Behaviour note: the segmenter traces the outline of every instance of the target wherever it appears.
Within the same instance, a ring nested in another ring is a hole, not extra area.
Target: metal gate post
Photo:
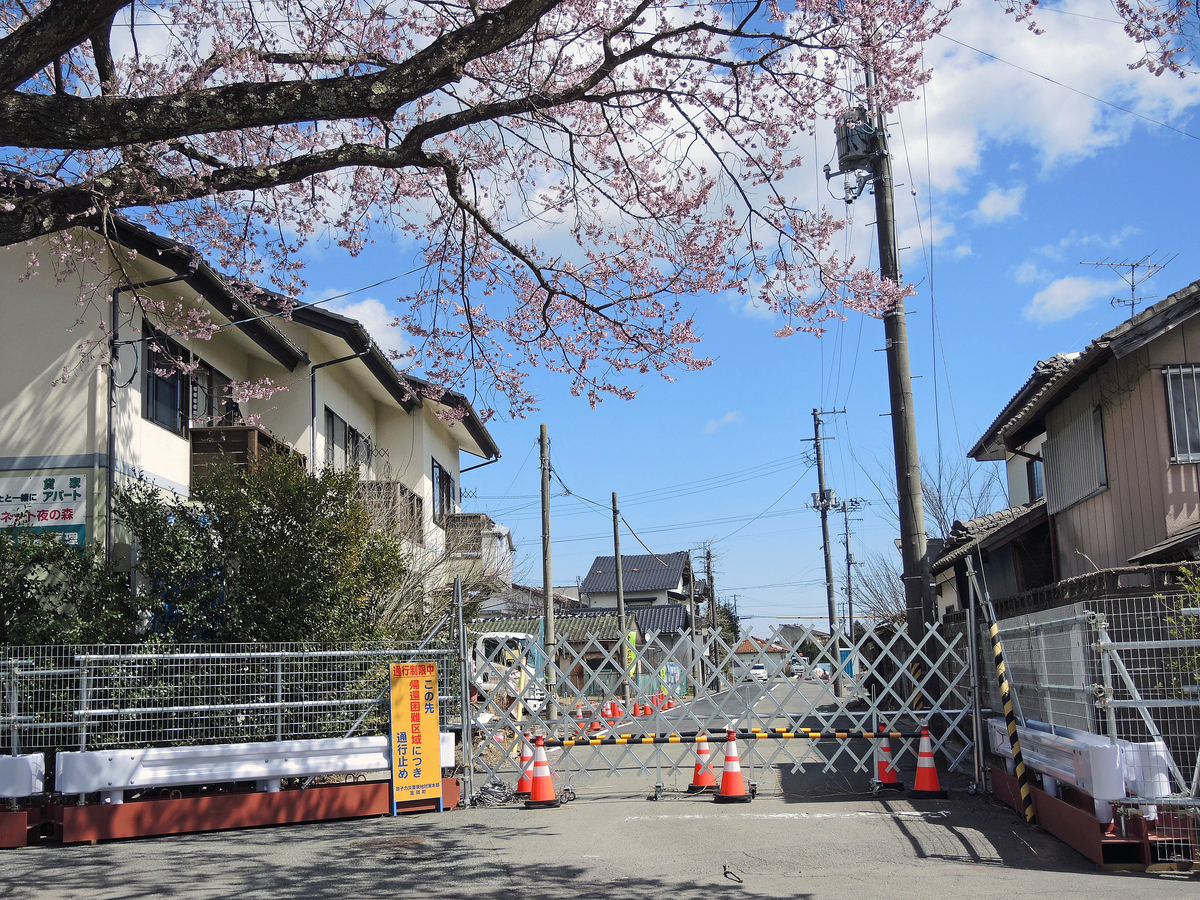
[[[983,730],[979,668],[978,625],[976,611],[976,599],[973,578],[968,583],[967,613],[969,670],[972,714],[973,772],[973,786],[977,791],[984,782],[983,771]],[[972,566],[968,557],[967,566]]]
[[[460,664],[460,715],[464,771],[467,789],[463,797],[464,808],[470,808],[475,794],[473,772],[474,768],[473,749],[473,732],[472,723],[473,715],[470,702],[470,668],[468,658],[469,647],[464,622],[461,575],[456,575],[454,583],[454,599],[457,621]]]

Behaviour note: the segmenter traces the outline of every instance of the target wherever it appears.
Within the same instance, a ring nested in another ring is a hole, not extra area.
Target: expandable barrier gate
[[[794,773],[816,765],[821,772],[846,771],[872,774],[878,727],[893,733],[890,750],[897,761],[906,753],[916,760],[921,719],[933,723],[934,750],[944,753],[954,767],[973,754],[969,651],[965,632],[945,638],[932,628],[913,639],[904,627],[870,626],[852,643],[843,632],[828,636],[810,628],[778,627],[754,656],[740,655],[717,634],[696,640],[685,634],[649,634],[637,649],[595,636],[560,643],[553,662],[536,653],[522,654],[497,642],[488,656],[470,660],[471,705],[468,779],[515,783],[521,775],[520,758],[525,734],[542,735],[549,746],[562,748],[553,765],[560,780],[629,774],[651,778],[660,793],[665,777],[691,774],[699,758],[692,738],[705,733],[713,743],[723,742],[727,726],[746,741],[741,759],[743,769],[788,765]],[[804,678],[792,675],[792,660],[809,658]],[[760,662],[766,669],[765,682],[751,676],[751,668]],[[484,626],[476,622],[468,636],[479,645]]]

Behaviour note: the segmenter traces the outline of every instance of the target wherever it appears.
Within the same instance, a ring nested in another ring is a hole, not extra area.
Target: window
[[[230,394],[230,379],[186,349],[147,325],[144,329],[144,367],[145,371],[143,414],[145,418],[181,436],[186,434],[189,427],[195,428],[236,424],[242,414]],[[189,372],[181,372],[181,367],[191,367]]]
[[[433,459],[432,465],[433,499],[433,514],[435,523],[441,525],[446,515],[455,513],[456,504],[455,487],[454,480],[448,471]]]
[[[360,481],[358,493],[371,514],[373,528],[389,533],[397,533],[418,546],[423,546],[423,500],[409,488],[399,481]]]
[[[1163,370],[1166,386],[1172,455],[1171,462],[1176,464],[1200,462],[1200,391],[1198,387],[1199,366],[1166,366]]]
[[[370,469],[374,455],[374,447],[369,437],[346,423],[344,419],[327,407],[325,407],[325,421],[326,463],[339,472],[356,467],[364,472]]]
[[[1097,406],[1079,415],[1048,437],[1042,447],[1048,513],[1055,514],[1100,492],[1107,487],[1107,473],[1101,408]]]
[[[1041,459],[1031,459],[1026,461],[1026,468],[1029,503],[1033,502],[1044,496],[1044,482],[1043,463]]]

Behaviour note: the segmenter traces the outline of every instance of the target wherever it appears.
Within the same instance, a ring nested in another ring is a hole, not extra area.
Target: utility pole
[[[554,711],[556,707],[554,701],[556,681],[554,664],[556,660],[556,641],[553,596],[550,518],[550,462],[548,428],[543,422],[540,427],[540,459],[542,534],[544,608],[544,647],[549,663],[546,674],[547,691],[551,718],[556,718]]]
[[[836,506],[836,494],[826,488],[825,472],[821,428],[824,411],[814,408],[812,412],[814,424],[814,440],[819,492],[813,495],[813,505],[820,512],[822,533],[822,542],[825,570],[829,630],[833,642],[835,694],[841,696],[841,674],[840,641],[837,637],[838,628],[831,545],[828,518],[829,510]]]
[[[844,516],[844,536],[846,552],[846,587],[848,632],[852,646],[854,641],[854,628],[852,577],[852,569],[856,562],[853,557],[850,545],[850,513],[859,509],[863,501],[858,498],[853,498],[842,502],[840,509]]]
[[[711,549],[706,549],[705,553],[706,569],[706,579],[708,584],[709,598],[709,608],[710,626],[715,632],[718,626],[718,621],[716,607],[716,595],[713,577],[712,556]]]
[[[613,491],[612,496],[614,551],[614,561],[617,599],[617,611],[619,626],[621,630],[620,647],[620,663],[622,668],[621,689],[623,701],[627,702],[630,695],[630,686],[628,681],[627,644],[628,639],[625,621],[625,604],[622,559],[620,545],[620,517],[617,492]]]
[[[912,640],[919,640],[927,622],[933,621],[932,594],[930,590],[922,490],[910,367],[904,299],[898,296],[895,305],[884,317],[891,414],[908,629]],[[876,111],[871,142],[870,170],[874,187],[881,277],[899,284],[901,280],[897,246],[894,210],[894,183],[884,115]],[[874,73],[869,64],[866,68],[867,88],[874,86]]]

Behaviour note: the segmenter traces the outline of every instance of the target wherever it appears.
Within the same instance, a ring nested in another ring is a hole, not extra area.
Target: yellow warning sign
[[[440,758],[437,663],[432,662],[392,664],[390,686],[393,802],[402,802],[417,799],[441,799],[441,763]]]

